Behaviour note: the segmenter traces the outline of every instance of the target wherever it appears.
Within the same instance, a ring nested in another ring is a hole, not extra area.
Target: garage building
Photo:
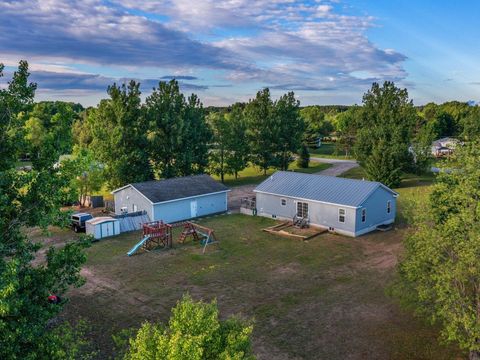
[[[230,190],[226,186],[207,175],[206,174],[151,181],[129,184],[113,191],[115,206],[115,214],[122,214],[140,211],[145,211],[151,221],[163,220],[164,222],[171,223],[219,213],[227,212],[227,194]]]

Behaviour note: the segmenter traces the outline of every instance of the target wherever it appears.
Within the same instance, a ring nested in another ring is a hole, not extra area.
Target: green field
[[[263,175],[263,171],[259,168],[251,165],[245,169],[240,172],[238,177],[239,178],[235,179],[234,175],[225,175],[225,185],[230,186],[236,186],[253,184],[257,184],[261,182],[277,170],[272,168],[268,169],[267,176]],[[299,168],[295,160],[289,165],[289,170],[301,172],[306,173],[314,173],[319,172],[328,168],[332,165],[330,164],[322,163],[311,161],[309,168]],[[218,176],[212,176],[219,181],[220,177]]]

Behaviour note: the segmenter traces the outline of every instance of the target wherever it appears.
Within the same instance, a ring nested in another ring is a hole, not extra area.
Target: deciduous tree
[[[301,145],[304,131],[304,122],[299,112],[300,103],[295,97],[294,92],[290,92],[280,97],[274,104],[274,125],[277,129],[276,137],[274,140],[274,147],[277,159],[276,163],[278,164],[281,170],[288,170],[289,163],[291,162],[293,154],[297,152]]]
[[[28,82],[28,64],[22,61],[16,74],[6,90],[0,90],[0,127],[8,132],[7,136],[0,131],[0,147],[2,154],[0,166],[0,359],[61,359],[74,357],[60,350],[65,349],[65,338],[60,337],[48,323],[62,310],[63,304],[48,304],[47,297],[53,293],[63,297],[69,287],[83,284],[79,274],[80,268],[85,261],[85,255],[82,250],[87,242],[69,241],[62,247],[49,249],[46,253],[46,260],[35,265],[31,262],[37,258],[41,245],[30,240],[25,233],[25,227],[39,226],[45,230],[48,225],[65,224],[67,217],[60,209],[61,194],[60,189],[65,186],[66,180],[53,166],[53,162],[40,161],[43,165],[28,172],[17,171],[13,165],[17,157],[19,142],[11,142],[10,135],[21,131],[23,124],[17,121],[21,112],[28,112],[34,96],[35,85]]]
[[[119,86],[115,84],[107,89],[111,99],[102,100],[98,108],[92,115],[92,135],[93,139],[91,146],[98,161],[105,165],[105,177],[111,189],[130,183],[148,180],[154,178],[149,159],[147,135],[148,125],[145,119],[141,104],[139,84],[132,80],[128,85]]]
[[[176,360],[188,359],[193,360],[203,360],[254,359],[251,349],[251,340],[252,326],[237,318],[233,317],[223,321],[219,319],[219,314],[216,302],[207,303],[201,302],[194,302],[190,296],[184,296],[173,309],[168,325],[164,326],[160,324],[144,323],[135,336],[129,342],[129,347],[123,359],[128,360],[138,360],[142,359],[161,360],[165,359]]]
[[[443,337],[449,341],[454,341],[470,352],[470,359],[480,359],[480,264],[478,260],[480,253],[480,172],[478,165],[480,161],[480,150],[479,143],[472,143],[462,148],[457,148],[455,153],[446,165],[447,171],[442,172],[434,185],[428,202],[417,202],[416,210],[411,218],[415,220],[412,234],[405,241],[405,252],[400,267],[404,288],[400,293],[412,295],[409,299],[416,306],[417,310],[441,326]]]
[[[389,159],[383,163],[389,164],[389,168],[407,170],[410,166],[412,160],[408,150],[411,143],[414,128],[417,118],[416,111],[411,100],[409,100],[407,90],[397,88],[394,83],[387,81],[381,86],[374,82],[371,89],[364,95],[360,121],[358,125],[357,138],[355,144],[355,152],[359,161],[364,164],[368,162],[372,165],[377,161],[369,158],[375,154],[380,152],[376,149],[380,146],[389,148]],[[400,178],[396,177],[382,178],[378,176],[388,173],[379,169],[377,170],[372,166],[367,166],[366,171],[369,179],[383,182],[399,179],[390,185],[397,185]]]

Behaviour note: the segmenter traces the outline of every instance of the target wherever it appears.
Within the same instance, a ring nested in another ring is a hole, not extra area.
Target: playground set
[[[141,249],[148,251],[158,248],[168,249],[173,247],[173,228],[184,227],[177,241],[179,243],[183,244],[190,236],[193,240],[193,242],[199,242],[203,247],[202,253],[205,253],[207,246],[218,242],[213,229],[190,222],[189,221],[172,224],[165,223],[162,221],[155,221],[142,224],[143,234],[142,239],[136,244],[132,248],[126,255],[131,256]]]

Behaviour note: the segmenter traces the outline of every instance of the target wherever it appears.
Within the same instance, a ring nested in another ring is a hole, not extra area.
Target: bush
[[[199,359],[255,359],[252,354],[250,337],[253,329],[252,325],[236,317],[232,317],[224,321],[219,320],[216,300],[210,303],[194,302],[189,295],[185,295],[172,310],[172,314],[167,326],[147,322],[143,324],[134,337],[130,338],[127,351],[124,356],[124,360],[157,359],[182,360],[187,359],[192,360]]]

